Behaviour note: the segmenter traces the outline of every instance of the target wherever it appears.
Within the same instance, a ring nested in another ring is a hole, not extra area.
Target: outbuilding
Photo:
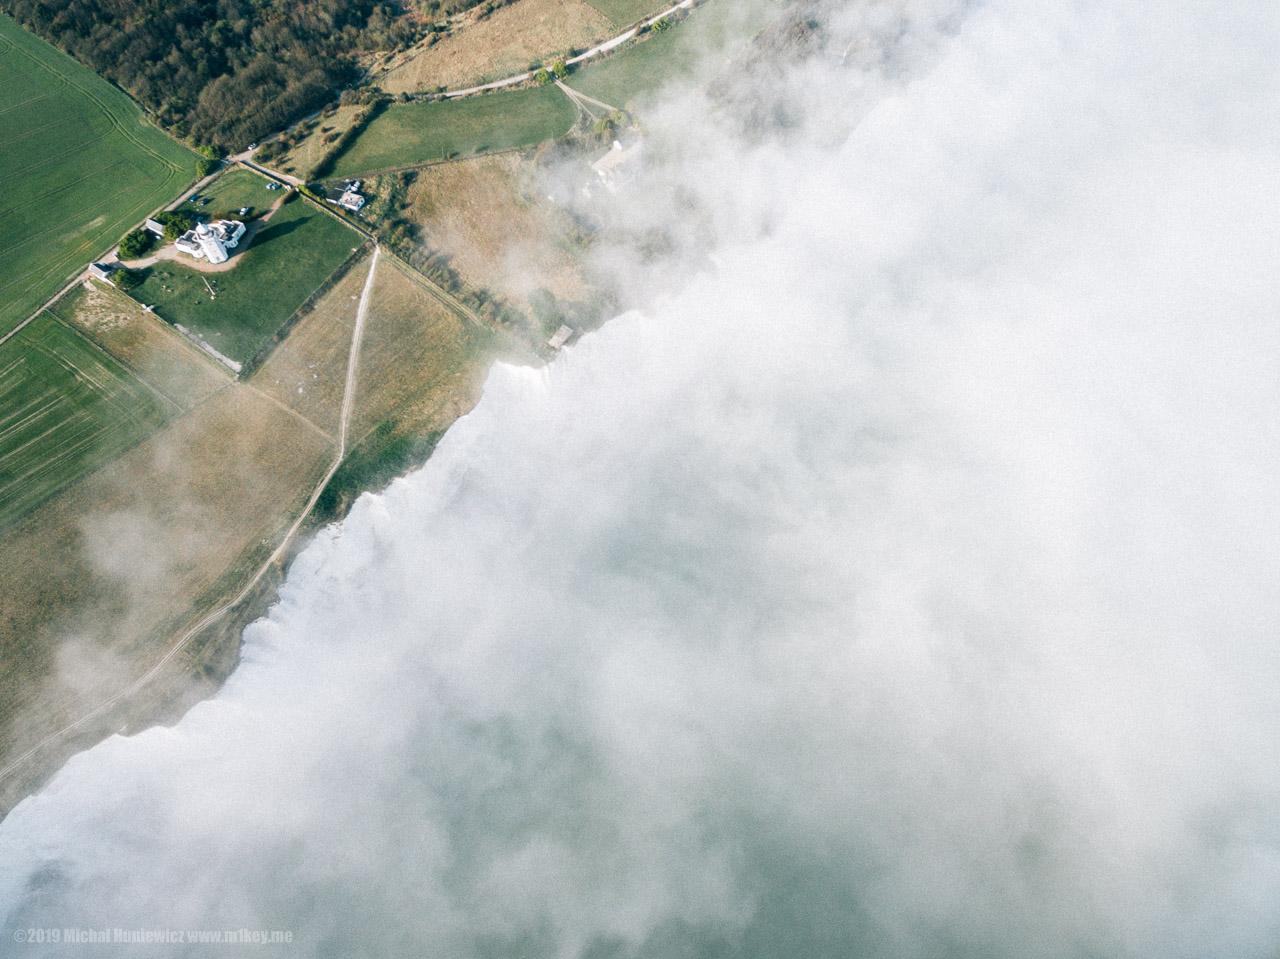
[[[328,202],[353,212],[358,212],[366,202],[364,197],[359,193],[361,186],[361,181],[345,181],[328,191],[326,197]]]
[[[559,350],[571,339],[575,332],[573,328],[567,325],[561,325],[548,342],[548,346],[554,350]]]

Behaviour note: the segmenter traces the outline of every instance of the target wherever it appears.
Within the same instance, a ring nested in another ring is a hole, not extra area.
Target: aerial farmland
[[[267,191],[268,179],[245,169],[232,169],[203,189],[201,196],[210,203],[209,210],[224,210],[232,215],[245,208],[253,233],[235,251],[223,272],[202,273],[192,259],[160,260],[138,271],[144,282],[133,292],[138,300],[155,308],[158,315],[170,323],[180,324],[237,364],[248,363],[263,349],[288,319],[363,243],[363,238],[335,217],[307,202],[280,202],[280,194]],[[186,203],[179,210],[201,211],[207,208]]]
[[[114,242],[122,231],[174,196],[195,174],[197,156],[146,121],[140,108],[121,92],[0,13],[0,86],[6,97],[0,117],[0,252],[6,264],[0,279],[0,337],[10,331]]]
[[[210,694],[235,665],[241,627],[264,610],[300,537],[343,515],[359,495],[424,462],[453,422],[474,406],[494,360],[540,365],[573,334],[593,328],[614,307],[610,292],[586,264],[591,233],[538,187],[543,161],[573,165],[584,179],[625,115],[602,117],[571,90],[544,83],[444,101],[389,97],[373,85],[338,98],[252,149],[222,141],[191,150],[150,124],[131,97],[0,15],[0,79],[9,98],[0,108],[0,178],[21,201],[0,222],[0,242],[8,267],[0,277],[0,703],[0,815],[80,748],[117,730],[144,727]],[[512,38],[511,23],[544,15],[544,33],[521,37],[525,53],[558,58],[575,43],[619,32],[667,4],[542,0],[470,13],[452,22],[446,45],[419,59],[417,41],[399,52],[430,74],[434,56],[462,49],[461,76],[525,60],[503,45],[480,51],[476,37]],[[573,85],[605,72],[599,89],[619,105],[683,72],[678,43],[649,32],[568,74]],[[119,665],[89,676],[65,676],[58,663],[86,649]],[[189,241],[211,225],[240,230],[216,258]],[[354,207],[333,196],[339,180],[360,178],[364,194]],[[170,115],[131,89],[160,119]],[[169,121],[169,133],[200,143]],[[551,17],[571,5],[578,18]]]
[[[121,364],[46,313],[0,347],[0,527],[106,460],[110,460],[159,427],[167,417],[178,412],[177,405],[130,374]]]

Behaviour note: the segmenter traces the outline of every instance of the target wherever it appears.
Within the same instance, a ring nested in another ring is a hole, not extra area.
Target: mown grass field
[[[66,280],[128,229],[194,179],[196,156],[145,121],[140,109],[120,91],[0,13],[0,88],[5,94],[0,109],[0,263],[0,336],[9,331],[58,290]]]
[[[180,408],[155,393],[111,357],[46,313],[31,323],[0,348],[0,527],[8,524],[90,470],[111,459],[156,430]]]
[[[188,200],[176,208],[207,219],[223,212],[237,213],[241,208],[250,207],[249,216],[260,215],[282,197],[281,191],[267,189],[268,179],[242,167],[232,167],[197,194],[201,202],[193,203]]]
[[[240,363],[247,363],[266,345],[304,301],[363,243],[361,235],[299,196],[276,211],[255,236],[250,247],[234,256],[235,269],[219,273],[203,273],[178,261],[161,261],[143,270],[145,281],[131,292],[137,301],[153,306],[161,318],[192,330],[222,354]],[[211,299],[206,282],[213,288],[217,296]]]
[[[564,94],[552,85],[449,101],[389,107],[364,130],[336,162],[332,176],[336,178],[369,174],[375,171],[415,165],[475,153],[529,145],[562,136],[573,127],[578,111]]]
[[[655,14],[673,5],[676,0],[585,0],[619,27],[626,27],[645,17]]]
[[[635,107],[670,83],[705,79],[723,64],[726,58],[734,56],[767,21],[776,8],[764,0],[715,0],[699,7],[672,29],[652,35],[599,62],[585,64],[566,80],[569,86],[587,95],[619,107]]]

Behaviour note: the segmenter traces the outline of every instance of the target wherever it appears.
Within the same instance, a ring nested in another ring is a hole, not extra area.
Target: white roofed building
[[[571,339],[576,331],[571,327],[567,325],[561,325],[547,343],[552,350],[560,350]]]
[[[357,212],[362,208],[366,201],[359,191],[362,185],[361,181],[355,180],[353,181],[346,181],[329,190],[326,196],[328,202],[339,206],[352,212]]]
[[[208,223],[201,223],[193,230],[188,231],[175,241],[175,248],[197,259],[205,259],[212,264],[219,264],[227,261],[229,257],[227,250],[237,246],[246,229],[242,222],[230,220],[221,220]]]

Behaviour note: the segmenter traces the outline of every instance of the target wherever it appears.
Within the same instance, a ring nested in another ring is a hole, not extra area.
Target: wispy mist
[[[677,95],[650,119],[652,169],[612,211],[611,237],[665,229],[683,268],[620,241],[597,255],[646,305],[575,345],[545,372],[498,367],[478,408],[450,431],[425,469],[357,507],[302,554],[270,616],[247,631],[243,662],[221,693],[171,728],[108,741],[80,757],[0,825],[0,906],[8,926],[293,930],[286,956],[1274,956],[1280,939],[1280,378],[1280,68],[1280,7],[1240,0],[1215,4],[994,0],[970,7],[942,3],[832,4],[824,37],[799,64],[757,76],[756,101],[785,100],[785,129],[767,134],[734,93]],[[68,954],[4,941],[4,955]]]

